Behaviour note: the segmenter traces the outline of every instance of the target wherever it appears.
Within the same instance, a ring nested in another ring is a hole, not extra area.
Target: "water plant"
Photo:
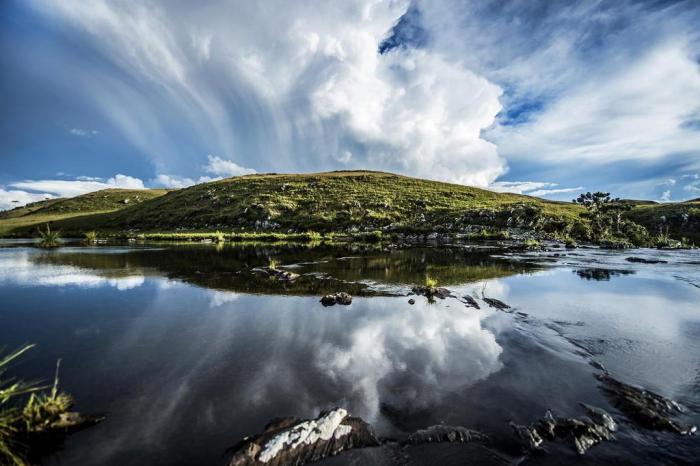
[[[268,269],[272,270],[276,270],[278,265],[275,259],[270,258],[269,261],[268,265]]]
[[[53,384],[48,392],[43,387],[5,376],[8,365],[35,346],[27,345],[0,359],[0,464],[19,466],[27,466],[34,463],[28,461],[27,457],[31,452],[32,447],[44,448],[51,445],[53,441],[58,441],[71,429],[97,422],[99,418],[87,418],[69,411],[73,403],[71,396],[59,390],[59,377],[60,359],[57,365]]]
[[[214,239],[216,243],[224,243],[225,241],[225,235],[221,232],[217,230],[214,234]]]
[[[426,275],[425,281],[425,285],[427,289],[432,290],[436,289],[438,285],[438,280]]]
[[[58,247],[60,244],[60,230],[51,230],[50,226],[47,222],[46,228],[43,232],[40,228],[38,231],[41,237],[41,240],[39,244],[42,247],[49,248]]]
[[[94,231],[89,231],[84,233],[84,241],[89,244],[94,244],[96,243],[98,238],[98,234],[97,232],[93,230]]]

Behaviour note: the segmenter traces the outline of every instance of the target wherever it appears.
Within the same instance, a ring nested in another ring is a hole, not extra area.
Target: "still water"
[[[444,247],[386,250],[376,247],[157,245],[88,247],[76,245],[45,251],[17,241],[0,246],[0,345],[10,349],[34,342],[38,346],[13,368],[13,374],[29,380],[50,380],[57,359],[62,359],[61,386],[76,398],[78,411],[107,414],[105,422],[67,438],[63,450],[45,460],[47,464],[84,465],[221,464],[226,449],[245,436],[259,432],[269,419],[284,416],[315,417],[320,410],[340,406],[370,422],[382,438],[400,438],[414,430],[441,423],[470,427],[490,434],[493,448],[510,461],[521,459],[521,447],[507,422],[532,423],[550,409],[560,416],[581,416],[580,401],[606,409],[621,422],[615,441],[597,445],[582,458],[566,445],[551,447],[549,454],[527,458],[529,464],[589,463],[694,463],[700,456],[700,438],[644,430],[625,420],[599,388],[591,363],[603,365],[614,377],[675,399],[686,408],[679,421],[700,424],[700,253],[696,251],[606,251],[592,249],[521,254],[475,247]],[[412,306],[406,297],[413,285],[422,283],[429,274],[457,296],[494,297],[514,307],[506,313],[480,302],[480,310],[465,306],[458,298],[430,301],[420,295]],[[294,283],[282,283],[250,271],[271,261],[301,275]],[[424,462],[465,464],[458,447],[438,447]],[[320,295],[343,290],[355,296],[351,306],[322,307]],[[335,464],[367,462],[363,454],[351,453],[330,460]],[[629,256],[667,261],[659,264],[630,263]]]

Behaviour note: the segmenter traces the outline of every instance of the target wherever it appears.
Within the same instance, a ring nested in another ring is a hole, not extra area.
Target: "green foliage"
[[[217,230],[214,234],[214,239],[216,243],[221,243],[225,242],[225,235],[221,232]]]
[[[96,243],[98,238],[98,234],[96,231],[92,230],[84,233],[84,241],[89,244],[94,244]]]
[[[527,249],[534,250],[538,250],[542,248],[541,242],[535,239],[528,239],[523,242],[523,247]]]
[[[51,230],[50,226],[47,222],[45,230],[38,229],[39,234],[41,238],[39,245],[45,248],[52,248],[60,246],[60,230]]]
[[[438,284],[438,280],[435,279],[427,275],[426,276],[425,281],[425,285],[429,290],[433,290],[437,288]]]
[[[272,270],[276,270],[278,265],[275,259],[270,258],[272,259],[269,259],[268,268]]]

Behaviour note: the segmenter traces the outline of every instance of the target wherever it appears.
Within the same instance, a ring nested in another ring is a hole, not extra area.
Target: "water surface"
[[[30,342],[38,344],[29,357],[13,368],[16,375],[33,380],[50,378],[57,359],[62,358],[61,387],[74,395],[82,412],[107,412],[106,422],[70,437],[63,450],[45,461],[64,465],[221,464],[224,451],[243,437],[258,432],[269,419],[289,415],[312,418],[321,410],[340,405],[373,424],[381,436],[394,439],[425,426],[443,423],[478,428],[489,434],[501,455],[516,461],[521,449],[507,422],[532,423],[550,409],[563,416],[582,416],[579,401],[602,407],[624,421],[616,441],[595,446],[583,459],[602,464],[619,457],[631,462],[692,463],[700,454],[697,438],[641,430],[625,421],[599,389],[591,362],[602,364],[618,379],[650,388],[685,405],[684,422],[700,424],[700,253],[693,251],[667,252],[654,251],[614,252],[595,249],[523,254],[458,247],[387,250],[371,246],[352,247],[168,245],[74,246],[47,251],[15,242],[0,250],[0,342],[8,349]],[[482,309],[469,308],[457,299],[429,301],[420,296],[412,306],[405,295],[428,274],[459,296],[469,294],[478,299]],[[250,271],[272,260],[302,275],[294,284],[282,283]],[[552,464],[580,459],[566,444],[527,461]],[[343,290],[354,294],[353,305],[324,308],[319,302],[321,294]],[[495,297],[513,306],[511,313],[491,309],[480,298]],[[629,263],[626,256],[663,259],[663,264]],[[333,461],[358,460],[351,454]]]

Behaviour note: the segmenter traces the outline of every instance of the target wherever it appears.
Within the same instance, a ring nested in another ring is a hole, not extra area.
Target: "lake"
[[[9,350],[31,342],[38,346],[12,368],[12,374],[28,380],[51,381],[57,359],[61,359],[60,386],[75,397],[80,412],[107,414],[104,422],[68,437],[63,450],[45,459],[46,464],[77,465],[223,464],[225,451],[245,436],[258,433],[269,420],[285,415],[313,418],[322,410],[339,406],[372,424],[380,438],[396,440],[415,430],[442,423],[478,429],[490,436],[490,447],[499,457],[513,462],[522,457],[522,446],[508,423],[527,424],[541,418],[548,409],[561,416],[581,417],[581,401],[607,410],[620,424],[615,440],[598,444],[581,457],[565,442],[552,442],[547,453],[528,456],[527,464],[557,464],[579,460],[584,464],[694,463],[700,456],[699,437],[641,428],[625,416],[605,394],[595,376],[603,367],[616,379],[654,391],[679,402],[685,410],[675,418],[684,424],[700,424],[700,251],[557,249],[540,252],[523,252],[481,245],[440,246],[390,249],[377,246],[158,244],[131,244],[91,247],[73,244],[47,251],[22,241],[2,241],[0,249],[0,345]],[[466,447],[451,444],[419,447],[402,460],[380,451],[351,450],[325,462],[332,464],[400,463],[465,464]],[[441,300],[407,295],[429,275],[457,296]],[[271,261],[301,276],[290,284],[254,272]],[[350,306],[321,306],[320,296],[337,291],[348,291],[354,298]],[[496,298],[512,307],[501,311],[486,305],[484,297]],[[464,295],[474,296],[481,308],[466,307]],[[657,264],[629,262],[628,257],[665,261]]]

